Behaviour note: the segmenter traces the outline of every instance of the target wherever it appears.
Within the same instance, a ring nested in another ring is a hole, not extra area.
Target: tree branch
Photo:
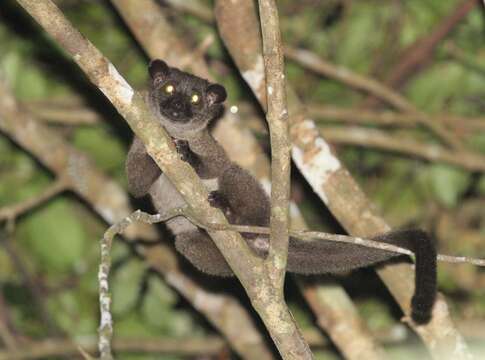
[[[367,237],[386,232],[391,228],[377,215],[374,207],[334,154],[325,140],[320,137],[315,124],[306,114],[300,102],[289,87],[288,92],[288,104],[290,116],[290,133],[293,145],[293,160],[314,190],[325,203],[333,214],[350,234]],[[264,81],[261,52],[261,44],[257,36],[258,22],[252,1],[248,0],[236,3],[220,1],[216,2],[216,16],[220,33],[237,66],[257,97],[263,107],[265,103],[266,89]],[[445,356],[453,352],[456,358],[467,358],[469,353],[466,345],[450,319],[447,306],[442,297],[438,297],[434,308],[432,321],[424,326],[409,325],[420,335],[430,351],[437,358]],[[390,264],[377,270],[405,313],[409,313],[409,307],[414,287],[413,283],[414,269],[408,264]],[[244,33],[244,37],[236,35]]]
[[[416,126],[419,122],[419,115],[408,113],[400,113],[392,111],[376,111],[351,108],[336,107],[331,105],[307,104],[306,108],[311,116],[328,120],[338,120],[347,123],[359,123],[371,124],[381,126],[392,126],[408,128]],[[448,127],[453,128],[458,136],[464,133],[474,133],[478,131],[485,131],[485,117],[470,117],[453,115],[446,113],[440,114],[426,114],[430,122],[442,122]]]
[[[88,156],[70,146],[58,133],[38,121],[22,109],[5,85],[0,81],[0,130],[31,154],[59,178],[67,177],[70,190],[74,192],[88,203],[105,221],[112,224],[130,214],[131,210],[126,192],[119,185],[97,169]],[[230,295],[221,293],[213,294],[201,287],[182,271],[178,266],[173,247],[158,245],[145,247],[140,245],[135,248],[145,259],[148,265],[162,275],[164,280],[184,297],[200,312],[205,316],[212,325],[222,333],[237,353],[244,359],[271,359],[271,355],[252,319],[242,305]],[[158,236],[154,229],[135,224],[125,231],[124,236],[129,239],[142,238],[154,239]]]
[[[433,132],[445,143],[457,149],[463,149],[462,144],[457,140],[455,136],[446,129],[439,123],[433,122],[423,113],[401,95],[385,85],[374,79],[353,72],[349,69],[331,64],[331,63],[320,58],[310,51],[301,49],[294,49],[289,47],[285,49],[285,54],[291,59],[296,61],[301,65],[317,73],[341,82],[353,88],[369,93],[386,102],[397,109],[405,113],[413,114],[421,124]]]
[[[478,4],[479,0],[463,0],[457,6],[453,8],[448,16],[443,17],[442,21],[435,26],[431,31],[402,51],[399,63],[393,69],[385,81],[386,85],[392,88],[401,88],[408,79],[419,69],[423,67],[430,62],[433,57],[432,55],[435,49],[445,37],[449,35],[455,28]]]
[[[172,354],[189,357],[202,354],[207,355],[214,355],[224,349],[225,344],[223,339],[213,336],[201,338],[194,337],[182,339],[163,338],[151,339],[127,337],[113,340],[113,347],[117,352],[134,353]],[[84,351],[95,351],[95,344],[94,339],[84,338],[76,341],[51,338],[51,339],[34,342],[16,348],[8,351],[4,350],[0,352],[0,360],[12,360],[35,359],[57,357],[57,356],[64,357],[79,355],[79,350],[80,346]]]
[[[345,127],[331,126],[320,126],[322,133],[331,143],[337,144],[363,146],[367,147],[380,149],[412,156],[433,162],[441,162],[463,168],[470,171],[474,171],[485,172],[485,161],[484,157],[473,153],[464,153],[447,149],[439,145],[422,143],[412,139],[391,135],[381,130],[369,129],[363,127],[349,126]]]
[[[20,215],[38,206],[59,194],[64,191],[68,188],[68,183],[67,179],[64,178],[57,180],[49,186],[38,195],[34,197],[18,203],[0,208],[0,221],[5,220],[12,220],[16,218]]]
[[[304,293],[317,316],[328,320],[325,329],[334,342],[349,359],[359,359],[363,356],[370,358],[384,358],[384,352],[372,338],[369,331],[345,291],[338,286],[312,282],[304,285]],[[185,59],[190,51],[183,38],[176,35],[171,24],[167,22],[161,8],[155,4],[153,0],[112,0],[129,27],[151,58],[161,58],[170,61],[174,66],[178,66],[178,59]],[[269,163],[263,151],[253,136],[247,130],[237,115],[228,112],[217,122],[213,132],[215,137],[228,152],[230,157],[242,166],[258,176],[265,189],[269,189],[270,178]],[[256,334],[249,335],[242,337],[240,332],[225,331],[225,336],[230,342],[232,347],[241,354],[254,358],[261,358],[264,343],[254,343]],[[191,69],[200,76],[213,80],[209,72],[204,59],[199,55],[189,64]],[[318,291],[320,301],[328,306],[318,306],[318,301],[311,301],[309,294],[315,287]],[[302,227],[306,227],[298,211],[292,211],[292,223],[298,223]],[[160,45],[160,39],[171,45]],[[243,324],[235,324],[236,328],[240,329]],[[239,308],[239,315],[230,318],[243,316]],[[140,7],[146,10],[143,12],[137,11]],[[346,328],[346,332],[341,331],[342,326]],[[238,18],[237,21],[244,21],[244,18]],[[297,209],[293,203],[292,210]],[[233,307],[232,314],[237,311]]]
[[[288,249],[288,243],[289,215],[288,210],[290,190],[290,143],[288,127],[288,112],[286,102],[286,91],[283,55],[279,25],[278,12],[274,0],[259,0],[259,10],[262,34],[263,50],[263,55],[265,66],[265,75],[267,87],[267,111],[266,116],[270,131],[271,153],[271,177],[272,181],[271,194],[271,221],[270,246],[267,261],[271,268],[276,286],[283,292]]]
[[[67,21],[59,10],[51,1],[45,0],[17,0],[41,26],[66,50],[94,84],[99,88],[125,118],[132,129],[145,145],[148,153],[176,187],[197,217],[205,219],[209,222],[228,223],[221,211],[210,206],[207,200],[208,195],[207,191],[193,169],[179,158],[173,143],[145,103],[141,94],[134,92],[109,61]],[[276,295],[275,288],[264,267],[263,261],[254,255],[238,233],[231,232],[208,232],[245,289],[271,335],[280,338],[278,342],[292,351],[281,353],[284,358],[290,359],[299,357],[301,349],[296,345],[301,337],[297,330],[293,319],[286,306]]]
[[[359,359],[363,357],[376,359],[385,358],[383,350],[372,337],[369,330],[348,296],[341,286],[329,285],[325,282],[306,282],[304,286],[304,294],[316,315],[327,320],[325,330],[348,359]],[[151,58],[159,58],[167,60],[176,67],[179,59],[186,59],[190,50],[184,38],[176,35],[172,24],[168,22],[162,9],[152,0],[112,0],[129,27]],[[224,146],[232,159],[259,177],[265,189],[269,189],[269,162],[260,146],[237,115],[226,112],[225,116],[217,122],[213,132],[218,141]],[[258,334],[248,332],[255,330],[245,322],[234,324],[234,328],[239,330],[246,324],[245,331],[227,331],[227,323],[223,320],[215,324],[220,329],[236,351],[242,356],[261,359],[266,350],[265,343]],[[188,66],[198,75],[213,80],[209,72],[204,59],[198,54]],[[291,208],[292,223],[306,227],[294,203]],[[243,319],[248,316],[241,309],[232,306],[230,319],[238,318]],[[312,291],[318,291],[318,301],[311,295]],[[215,318],[209,310],[214,308],[208,306],[205,313]],[[154,256],[151,264],[160,264]],[[245,21],[242,16],[235,21]],[[261,342],[254,342],[257,335]],[[347,328],[345,332],[340,331],[342,327]],[[188,281],[184,281],[176,284],[186,284]],[[204,298],[208,298],[210,294],[205,293]],[[229,299],[225,299],[225,304],[229,303]],[[175,277],[170,276],[167,281]],[[303,281],[300,277],[296,281]],[[145,11],[139,12],[142,7]],[[182,293],[187,293],[181,288]],[[244,2],[238,5],[244,6]]]

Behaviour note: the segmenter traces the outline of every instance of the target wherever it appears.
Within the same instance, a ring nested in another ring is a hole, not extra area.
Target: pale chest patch
[[[208,192],[217,191],[219,188],[218,179],[216,176],[215,178],[207,179],[202,179],[202,181]]]

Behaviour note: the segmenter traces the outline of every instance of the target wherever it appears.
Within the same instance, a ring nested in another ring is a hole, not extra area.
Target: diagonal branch
[[[370,358],[375,359],[385,358],[383,350],[372,337],[364,322],[346,292],[339,286],[326,283],[305,282],[304,288],[304,294],[322,326],[345,356],[350,359]],[[112,0],[129,27],[151,58],[160,58],[165,59],[176,66],[179,58],[186,58],[190,50],[184,38],[176,35],[173,27],[167,20],[161,8],[157,6],[154,0]],[[269,188],[270,169],[268,160],[255,138],[246,128],[239,117],[227,112],[224,117],[217,122],[213,132],[215,136],[228,152],[230,157],[244,167],[256,174],[266,189]],[[242,337],[240,332],[226,332],[225,335],[233,348],[240,354],[246,354],[250,351],[250,358],[261,358],[259,349],[265,345],[254,341],[255,334]],[[193,71],[200,76],[212,79],[202,56],[194,57],[190,66]],[[305,227],[304,221],[298,211],[292,211],[292,223]],[[143,8],[145,12],[140,12],[138,8]],[[237,21],[245,21],[242,16]],[[302,278],[297,278],[297,282],[302,282]],[[235,313],[236,309],[231,309],[231,314]],[[345,333],[340,330],[346,328]],[[293,203],[292,208],[297,209]],[[251,36],[245,38],[251,40]],[[238,329],[242,326],[237,324]],[[318,296],[313,295],[318,292]],[[231,317],[241,317],[241,315]]]
[[[23,110],[4,84],[0,81],[0,130],[32,155],[59,178],[67,178],[69,189],[83,199],[107,222],[112,224],[128,215],[131,211],[126,193],[121,187],[96,168],[88,156],[70,146],[60,135]],[[184,274],[178,266],[173,248],[161,245],[145,247],[137,246],[136,250],[144,257],[148,265],[162,275],[165,281],[182,295],[222,333],[236,352],[244,359],[268,359],[272,357],[254,324],[252,319],[239,302],[231,296],[220,293],[213,294],[200,287],[194,280]],[[157,236],[153,228],[148,228],[135,224],[125,231],[124,236],[132,240],[139,237],[153,239]]]
[[[374,207],[351,176],[348,170],[343,166],[327,143],[319,134],[313,121],[306,114],[300,102],[289,87],[288,92],[288,104],[290,116],[290,131],[293,147],[292,159],[314,190],[349,233],[357,236],[368,237],[389,231],[390,227],[376,212]],[[220,33],[235,62],[260,102],[264,106],[266,93],[262,66],[261,45],[257,38],[258,20],[251,0],[236,3],[221,1],[216,2],[216,16]],[[453,352],[456,359],[467,358],[469,354],[465,343],[451,321],[446,303],[440,296],[434,308],[432,321],[425,326],[410,325],[421,337],[434,357],[439,358]],[[409,313],[409,306],[414,287],[413,283],[414,269],[408,264],[390,264],[377,271],[405,313]],[[246,34],[243,38],[234,34]]]
[[[172,182],[187,203],[196,217],[211,222],[227,224],[227,220],[221,211],[210,206],[207,199],[208,193],[193,169],[180,159],[171,140],[147,106],[141,94],[133,91],[111,63],[65,19],[59,9],[50,0],[18,0],[19,4],[70,54],[92,83],[96,85],[112,103],[144,144],[148,153]],[[278,293],[266,271],[262,260],[254,255],[238,233],[228,231],[210,231],[208,232],[234,272],[241,282],[275,342],[284,359],[311,358],[311,354],[284,302]]]
[[[390,73],[385,82],[387,86],[398,89],[401,88],[410,77],[421,68],[430,63],[434,51],[444,38],[450,34],[456,27],[478,4],[479,0],[463,0],[457,6],[453,8],[449,15],[443,18],[441,22],[436,25],[429,33],[418,40],[402,51],[402,55],[399,62]]]
[[[347,123],[358,123],[373,124],[379,126],[390,126],[408,128],[416,126],[419,121],[417,114],[403,113],[388,111],[376,111],[353,108],[336,107],[331,105],[307,104],[307,109],[309,114],[315,117],[327,120],[338,120]],[[462,137],[463,134],[474,133],[480,131],[485,131],[485,117],[471,117],[448,114],[447,112],[440,114],[427,114],[431,122],[441,122],[454,129],[455,133]]]
[[[171,140],[147,106],[141,93],[135,92],[121,76],[113,65],[87,40],[76,30],[72,26],[55,5],[49,0],[34,1],[30,0],[17,0],[24,8],[66,51],[72,55],[74,60],[86,74],[91,82],[99,88],[127,121],[134,132],[145,144],[148,152],[177,187],[178,191],[186,198],[196,214],[202,218],[206,218],[211,222],[225,222],[225,218],[220,211],[210,206],[207,200],[208,193],[191,167],[180,159]],[[242,253],[249,253],[249,249],[233,234],[214,234],[214,238],[219,239],[221,248],[238,249]],[[234,253],[233,256],[228,256],[230,264],[238,258]],[[254,259],[248,261],[252,265],[258,265]],[[242,269],[235,266],[236,273]],[[231,245],[232,247],[227,246],[224,242]],[[247,277],[241,274],[242,279]]]
[[[9,221],[34,208],[54,197],[68,188],[68,184],[67,179],[64,178],[57,180],[38,195],[34,197],[18,203],[0,208],[0,221],[5,220]]]
[[[352,88],[367,92],[384,101],[395,108],[405,113],[408,113],[416,117],[417,121],[434,133],[445,143],[457,149],[463,149],[461,143],[455,138],[454,134],[450,133],[442,124],[432,121],[427,115],[419,110],[403,96],[391,88],[372,78],[358,74],[344,67],[335,65],[319,57],[310,51],[306,50],[290,48],[286,48],[285,52],[288,57],[305,67],[313,71],[341,82]]]
[[[323,135],[332,143],[348,145],[363,146],[407,155],[433,162],[441,162],[453,165],[470,171],[479,172],[485,172],[485,162],[483,156],[471,152],[464,154],[458,151],[450,150],[438,145],[425,143],[403,137],[395,136],[389,134],[381,130],[352,126],[343,127],[335,126],[320,126]]]

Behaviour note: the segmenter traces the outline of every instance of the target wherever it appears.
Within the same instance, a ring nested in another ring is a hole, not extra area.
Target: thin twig
[[[408,47],[402,51],[399,62],[390,73],[385,82],[389,87],[399,89],[405,84],[418,69],[422,69],[425,65],[430,63],[433,58],[433,53],[435,49],[445,37],[449,35],[456,27],[478,4],[478,0],[463,0],[457,6],[453,8],[448,16],[444,16],[440,22],[424,36],[416,41]]]
[[[46,188],[38,195],[32,198],[26,200],[22,202],[0,208],[0,221],[5,220],[9,220],[17,218],[20,215],[38,206],[66,190],[69,186],[68,179],[62,178],[57,180],[51,185]]]
[[[284,284],[288,252],[289,236],[288,232],[289,226],[290,167],[290,145],[288,113],[286,99],[286,85],[284,71],[284,60],[279,23],[278,12],[275,0],[259,0],[259,13],[263,47],[263,55],[267,92],[267,107],[266,116],[270,131],[271,153],[271,171],[272,185],[271,189],[270,246],[268,256],[265,262],[265,267],[272,286],[272,295],[275,301],[283,307],[274,308],[263,295],[253,300],[254,307],[263,311],[269,311],[285,321],[270,334],[283,359],[309,359],[314,358],[308,345],[286,307],[284,299]]]
[[[190,14],[208,23],[214,23],[214,16],[210,8],[197,0],[165,0],[165,2],[177,10],[183,12]]]
[[[393,111],[376,111],[352,108],[346,108],[329,105],[308,104],[307,109],[309,114],[317,118],[321,118],[327,120],[337,120],[348,123],[362,123],[382,126],[415,127],[419,122],[419,115],[408,113],[400,113]],[[479,131],[485,131],[485,117],[469,117],[452,115],[447,113],[440,114],[428,115],[430,122],[441,122],[454,129],[457,134],[464,133],[473,133]]]
[[[462,49],[456,44],[452,40],[446,41],[442,47],[446,55],[455,60],[461,64],[466,68],[472,70],[481,76],[485,76],[485,67],[481,61],[480,62],[480,57],[475,54],[471,54],[467,52]]]
[[[258,226],[211,223],[207,223],[195,217],[188,207],[180,207],[172,210],[165,214],[149,214],[139,210],[136,211],[119,223],[110,227],[118,234],[124,231],[132,222],[137,221],[151,224],[163,222],[175,216],[183,216],[196,226],[209,231],[233,231],[241,233],[249,233],[270,235],[272,228]],[[289,229],[289,234],[293,237],[306,241],[317,240],[331,241],[351,244],[388,251],[405,255],[412,256],[415,254],[410,250],[394,245],[360,237],[309,230],[293,230]],[[485,266],[485,259],[475,258],[470,257],[445,255],[439,254],[437,259],[444,262],[457,263],[467,263],[479,266]]]
[[[113,334],[113,322],[110,309],[111,303],[111,296],[109,292],[109,275],[111,264],[111,254],[112,236],[110,239],[105,232],[105,235],[101,241],[100,245],[101,247],[101,256],[98,275],[99,296],[100,314],[100,325],[98,331],[99,335],[98,344],[98,348],[101,360],[112,360],[113,358],[111,347],[111,342]]]
[[[446,163],[472,171],[485,172],[485,161],[483,156],[468,152],[465,153],[444,148],[440,145],[428,144],[405,138],[390,135],[384,131],[352,126],[343,127],[335,126],[322,126],[321,129],[323,135],[335,144],[343,144],[369,147],[386,150],[413,156],[434,162],[441,162]]]
[[[120,353],[169,354],[189,357],[202,354],[207,355],[214,355],[221,351],[225,346],[225,342],[221,337],[215,336],[210,336],[198,338],[192,336],[187,338],[135,338],[131,337],[119,338],[113,340],[113,349]],[[48,358],[60,356],[79,355],[79,348],[83,349],[81,353],[85,358],[94,358],[88,356],[87,351],[91,352],[95,351],[96,346],[96,342],[94,338],[86,338],[74,341],[63,339],[52,338],[40,341],[32,342],[24,346],[19,346],[15,349],[0,351],[0,360],[18,360]]]
[[[303,105],[292,90],[288,87],[288,104],[290,116],[290,131],[292,139],[294,162],[316,193],[328,207],[334,216],[349,233],[365,237],[371,237],[376,234],[389,231],[390,227],[376,211],[372,204],[345,167],[339,160],[324,138],[320,136],[316,125],[306,113]],[[266,90],[260,40],[258,32],[258,21],[252,0],[240,0],[236,3],[221,0],[216,3],[216,16],[220,33],[231,56],[263,107],[265,103]],[[452,352],[455,359],[467,359],[470,355],[468,347],[452,322],[446,302],[443,297],[439,295],[434,306],[432,320],[426,325],[409,324],[420,337],[434,357],[438,358],[448,355]],[[411,300],[414,288],[414,270],[410,264],[402,263],[394,263],[375,269],[405,313],[409,313]],[[354,353],[356,359],[362,354]]]
[[[225,338],[236,353],[243,359],[269,359],[273,357],[267,342],[253,322],[248,310],[229,294],[218,293],[212,293],[199,287],[197,283],[182,274],[179,269],[167,268],[167,261],[160,262],[160,251],[155,252],[152,247],[148,253],[147,260],[154,269],[158,269],[164,276],[166,281],[190,301],[198,309]],[[111,0],[133,34],[146,51],[149,57],[153,59],[160,58],[177,67],[179,59],[193,53],[191,47],[184,38],[178,35],[172,23],[168,21],[166,13],[155,0]],[[193,73],[213,81],[202,54],[198,51],[198,56],[194,56],[192,62],[188,65]],[[216,125],[223,123],[230,123],[233,129],[237,128],[233,122],[223,117]],[[233,321],[228,322],[225,313],[232,314]],[[233,332],[234,327],[240,330],[246,335],[241,337],[239,332]],[[238,149],[242,145],[247,146],[247,144],[238,144]],[[213,306],[215,302],[223,305]],[[199,299],[204,299],[203,303]],[[140,12],[141,7],[144,11]]]
[[[56,6],[50,0],[16,0],[51,35],[57,40],[58,44],[70,54],[92,83],[98,87],[122,115],[140,140],[144,143],[147,151],[185,200],[195,214],[212,222],[224,223],[228,221],[219,209],[211,207],[208,201],[208,192],[194,170],[180,158],[171,139],[146,104],[142,94],[134,90],[103,55],[71,25]],[[209,232],[208,233],[243,286],[271,335],[280,337],[280,342],[288,348],[288,352],[281,353],[284,357],[295,358],[299,355],[300,347],[290,346],[300,339],[294,319],[291,315],[285,302],[281,300],[265,268],[263,260],[255,256],[239,234],[234,232]]]
[[[363,357],[375,359],[385,358],[383,350],[372,337],[369,330],[353,304],[349,296],[341,286],[324,282],[306,283],[305,292],[313,290],[318,292],[320,304],[324,302],[327,306],[312,307],[319,319],[326,319],[325,331],[344,355],[350,359],[359,359]],[[153,0],[112,0],[130,29],[151,58],[162,58],[178,66],[177,61],[191,51],[186,39],[176,34],[172,23],[167,21],[166,14]],[[234,351],[243,358],[252,359],[271,358],[266,342],[248,318],[246,310],[242,306],[236,307],[240,302],[227,295],[223,300],[225,311],[216,310],[210,304],[221,299],[222,294],[212,294],[205,292],[203,297],[208,305],[199,309],[225,337]],[[255,138],[245,128],[246,121],[226,111],[226,115],[217,121],[213,134],[226,150],[231,158],[254,174],[262,175],[260,179],[264,184],[269,184],[270,172],[269,162]],[[181,275],[165,277],[166,281],[190,300],[201,298],[193,295],[193,291],[187,290],[189,281],[186,277],[183,281],[173,281]],[[198,56],[190,65],[191,71],[200,76],[215,81],[208,70],[204,57]],[[153,268],[159,268],[168,262],[152,256],[147,258]],[[245,2],[234,3],[238,13],[237,21],[245,21],[245,15],[241,8]],[[237,324],[227,322],[224,312],[230,313],[232,319],[237,319]],[[304,227],[301,215],[297,218],[292,218],[292,222],[299,223]],[[246,31],[239,33],[240,38],[244,39],[248,36]],[[232,331],[233,327],[242,330],[237,332]],[[230,27],[234,26],[234,21],[229,21]],[[226,6],[233,2],[223,1]],[[342,326],[349,331],[341,332]],[[259,26],[255,25],[253,30],[259,30]],[[138,8],[143,8],[145,12],[140,12]],[[242,331],[246,336],[239,336]],[[221,2],[216,2],[216,8]],[[154,254],[151,248],[150,255]],[[297,212],[292,211],[292,216]],[[149,17],[144,15],[150,13]]]
[[[412,251],[398,246],[369,239],[345,235],[307,230],[289,230],[290,236],[307,241],[318,239],[327,241],[331,241],[358,245],[392,252],[410,256],[415,255]],[[193,224],[207,230],[211,229],[220,231],[227,230],[236,231],[241,233],[270,234],[270,228],[245,225],[204,224],[193,218],[186,216]],[[485,268],[485,259],[476,258],[461,256],[455,256],[438,254],[438,260],[451,263],[467,263]]]
[[[341,82],[348,86],[371,94],[403,112],[412,114],[416,116],[421,124],[429,129],[439,137],[442,141],[451,146],[458,149],[462,149],[463,147],[456,137],[440,124],[430,121],[428,117],[401,95],[389,87],[372,78],[355,73],[349,69],[342,66],[335,65],[319,57],[311,51],[287,47],[285,51],[286,56],[303,66],[317,73]]]
[[[26,107],[27,110],[36,116],[40,120],[50,123],[64,125],[93,125],[98,123],[102,120],[102,116],[94,110],[81,103],[73,104],[63,104],[58,101],[33,101],[29,102],[24,102],[22,105]]]
[[[98,275],[99,288],[100,318],[99,335],[98,346],[101,360],[113,360],[111,348],[111,344],[113,333],[113,324],[110,306],[112,300],[109,291],[109,275],[111,264],[111,249],[114,236],[123,232],[132,222],[140,221],[151,224],[165,221],[176,216],[180,216],[189,209],[177,208],[164,215],[157,214],[151,215],[140,211],[136,211],[122,220],[110,226],[104,235],[101,241],[101,257]]]

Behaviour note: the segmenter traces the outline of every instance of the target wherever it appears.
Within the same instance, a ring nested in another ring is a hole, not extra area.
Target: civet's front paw
[[[189,161],[191,157],[191,152],[187,140],[182,140],[176,139],[174,140],[177,151],[180,155],[182,160],[188,162],[190,162]]]
[[[227,213],[230,209],[230,205],[227,200],[225,196],[219,191],[215,190],[217,191],[212,191],[209,193],[208,200],[210,204],[212,207],[220,209]]]

